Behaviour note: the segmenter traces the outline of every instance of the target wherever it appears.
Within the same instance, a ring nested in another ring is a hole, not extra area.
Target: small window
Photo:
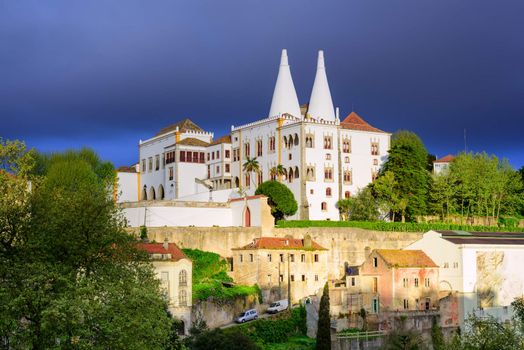
[[[375,257],[373,259],[373,267],[378,267],[378,259],[379,258]]]
[[[243,256],[241,253],[239,256],[239,261],[242,262],[243,262]]]
[[[356,286],[356,279],[357,278],[353,277],[351,279],[351,286]]]
[[[301,278],[302,282],[303,281],[307,280],[305,279],[305,275],[302,275]]]
[[[254,260],[253,254],[249,254],[250,256],[250,262],[253,262]]]
[[[280,262],[284,262],[284,254],[279,254],[280,260]]]
[[[403,299],[403,305],[404,309],[409,309],[409,300],[407,299]]]
[[[315,281],[318,281],[318,275],[315,275],[314,277]]]
[[[330,187],[326,188],[326,195],[327,197],[331,197],[332,195],[332,191]]]
[[[229,160],[230,156],[230,150],[225,150],[225,158],[228,158]]]
[[[378,159],[374,159],[373,161],[373,165],[378,165]]]
[[[282,282],[283,282],[284,278],[283,274],[280,274],[279,277],[279,281]]]
[[[415,287],[419,287],[419,279],[418,278],[414,278],[414,285]]]
[[[403,278],[403,287],[406,288],[408,287],[408,278]]]
[[[424,284],[425,282],[425,287],[428,288],[430,287],[430,278],[425,278]]]
[[[328,152],[325,156],[325,160],[331,160],[331,154],[329,153]]]
[[[291,282],[294,282],[294,275],[290,275],[290,278]]]
[[[344,159],[345,164],[346,163],[350,163],[350,158],[346,156]]]
[[[270,254],[267,255],[268,261],[269,262],[273,261],[272,260],[272,255]]]
[[[350,191],[345,191],[344,197],[346,198],[344,199],[349,199],[350,197]]]
[[[319,257],[318,254],[314,254],[314,262],[318,262],[319,261]]]
[[[294,262],[294,254],[290,254],[290,262]]]
[[[321,210],[323,211],[327,211],[327,204],[326,202],[322,202],[321,205]]]
[[[373,277],[373,282],[372,289],[373,293],[377,293],[378,291],[378,279],[377,277]]]
[[[306,257],[305,254],[301,254],[301,262],[305,262],[306,261]]]

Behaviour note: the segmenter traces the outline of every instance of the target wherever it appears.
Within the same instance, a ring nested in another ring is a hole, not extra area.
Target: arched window
[[[181,270],[179,273],[179,286],[187,286],[187,274],[186,270]]]
[[[288,175],[288,180],[291,184],[293,181],[294,176],[293,172],[293,169],[291,168],[289,168]]]
[[[348,199],[350,198],[350,191],[345,191],[345,198]]]
[[[246,207],[244,211],[244,227],[251,227],[251,215],[249,207]]]
[[[159,185],[158,192],[158,196],[160,200],[163,200],[165,196],[164,191],[164,189],[162,185]]]
[[[332,191],[330,187],[326,188],[326,195],[327,197],[331,197],[332,195]]]
[[[299,166],[295,167],[295,172],[294,174],[295,178],[299,178],[299,171],[298,167]]]
[[[240,185],[239,181],[239,177],[235,177],[235,188],[238,188]]]
[[[288,141],[286,136],[283,137],[284,145],[287,149],[288,145]]]
[[[142,191],[141,200],[147,200],[147,190],[145,185]]]
[[[327,211],[327,204],[326,202],[322,202],[321,205],[321,210],[323,211]]]
[[[156,200],[156,196],[154,187],[152,187],[154,186],[150,187],[149,194],[149,199],[152,200]]]
[[[187,295],[186,290],[182,289],[183,290],[179,290],[179,306],[187,306]]]
[[[299,139],[298,134],[295,134],[294,139],[294,145],[297,146],[299,145]]]

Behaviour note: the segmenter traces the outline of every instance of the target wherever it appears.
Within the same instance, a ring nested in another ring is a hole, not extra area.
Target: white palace
[[[373,180],[388,155],[391,134],[370,125],[353,111],[342,120],[339,116],[339,109],[334,107],[325,68],[323,51],[319,51],[316,74],[309,103],[300,106],[292,78],[286,50],[283,50],[268,117],[244,125],[232,126],[230,135],[215,139],[213,133],[205,131],[187,119],[162,129],[152,138],[139,142],[139,164],[127,172],[119,171],[118,202],[156,201],[187,202],[227,202],[244,194],[253,195],[257,185],[273,177],[287,185],[293,193],[300,208],[291,219],[330,220],[339,220],[339,212],[336,206],[337,201],[355,194]],[[243,166],[248,159],[256,158],[261,169],[257,172],[245,172]],[[270,170],[280,164],[285,171],[278,176]],[[212,200],[209,190],[212,185]]]

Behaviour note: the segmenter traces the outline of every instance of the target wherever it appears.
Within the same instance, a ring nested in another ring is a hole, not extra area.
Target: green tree
[[[276,178],[279,182],[281,178],[281,177],[285,175],[286,173],[286,171],[284,167],[280,164],[279,164],[276,166],[271,168],[269,173],[271,178]]]
[[[455,188],[452,181],[452,178],[448,171],[440,174],[436,174],[432,176],[430,196],[429,195],[430,203],[430,207],[431,211],[438,214],[443,221],[450,216],[450,214],[454,213],[456,209],[455,192]]]
[[[2,164],[19,164],[0,174],[0,188],[7,190],[0,200],[0,222],[9,223],[2,229],[2,246],[0,250],[0,342],[14,349],[78,348],[83,349],[164,349],[172,322],[168,317],[159,290],[159,284],[145,253],[137,250],[133,238],[125,232],[121,217],[111,199],[108,181],[102,179],[84,159],[64,159],[53,161],[46,170],[45,175],[41,175],[29,164],[33,154],[18,143],[18,156],[12,157],[13,152],[4,152],[5,142],[0,147]],[[3,200],[12,197],[13,202]]]
[[[387,213],[387,215],[391,217],[392,221],[395,221],[395,216],[397,212],[401,215],[401,222],[405,222],[405,215],[407,204],[407,199],[400,194],[397,189],[398,187],[398,183],[395,178],[395,174],[391,171],[385,171],[381,176],[370,185],[372,192],[377,199],[380,211]]]
[[[427,202],[429,186],[429,173],[427,169],[428,155],[426,148],[418,136],[412,132],[406,131],[398,131],[392,136],[391,146],[387,160],[382,168],[380,176],[384,176],[386,172],[391,171],[394,175],[396,181],[396,185],[393,190],[406,205],[405,211],[407,220],[414,221],[417,215],[422,215],[426,213],[427,209]]]
[[[246,156],[246,160],[243,165],[243,169],[245,172],[252,173],[258,173],[260,170],[260,166],[258,161],[256,157],[251,158]],[[250,176],[252,183],[254,183],[254,179]],[[250,184],[246,184],[247,187]]]
[[[370,187],[365,187],[358,192],[356,196],[351,197],[348,204],[349,208],[349,220],[354,221],[377,221],[379,214],[377,202],[373,196]]]
[[[433,348],[433,350],[446,350],[446,345],[442,329],[438,324],[438,323],[435,317],[432,325],[431,332],[431,336]]]
[[[468,350],[480,349],[485,350],[503,350],[524,349],[524,335],[518,330],[514,324],[507,324],[499,322],[494,317],[478,318],[472,315],[466,320],[465,330],[453,348]]]
[[[255,192],[256,195],[262,194],[269,198],[268,203],[271,208],[271,212],[274,217],[276,222],[285,218],[285,216],[289,216],[295,214],[298,209],[298,205],[291,190],[286,186],[276,181],[270,180],[259,185]]]
[[[327,281],[324,286],[323,292],[320,303],[319,310],[319,315],[317,331],[316,346],[316,350],[327,350],[331,349],[331,328],[330,311],[329,288]]]
[[[351,203],[351,201],[348,197],[348,199],[341,199],[337,201],[336,205],[338,208],[341,216],[341,220],[347,220],[349,219]]]
[[[220,349],[243,350],[259,350],[260,348],[246,335],[242,331],[238,330],[227,332],[221,329],[215,329],[210,331],[206,331],[198,335],[190,345],[190,349],[197,350],[211,350]]]

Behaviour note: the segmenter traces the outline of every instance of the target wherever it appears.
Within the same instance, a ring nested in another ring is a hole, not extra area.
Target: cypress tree
[[[326,281],[320,303],[318,325],[317,329],[316,350],[327,350],[331,349],[330,311],[329,290],[328,284]]]

